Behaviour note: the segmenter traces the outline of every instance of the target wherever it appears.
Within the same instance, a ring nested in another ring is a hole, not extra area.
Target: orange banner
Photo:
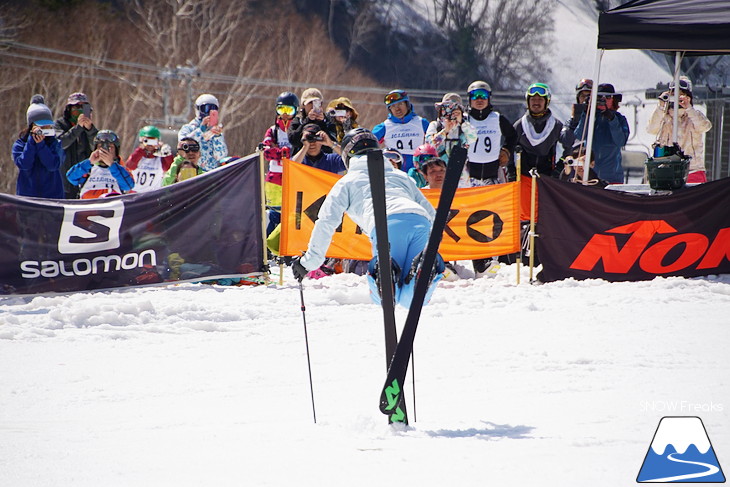
[[[517,252],[519,248],[519,186],[516,182],[476,188],[463,188],[458,190],[451,206],[451,212],[440,249],[441,256],[447,261],[483,258]],[[319,209],[330,189],[341,176],[302,165],[285,159],[284,166],[280,251],[281,255],[298,255],[306,249]],[[372,258],[370,241],[346,215],[334,237],[327,253],[329,257],[363,260]],[[424,194],[435,207],[438,202],[440,190],[423,190]]]

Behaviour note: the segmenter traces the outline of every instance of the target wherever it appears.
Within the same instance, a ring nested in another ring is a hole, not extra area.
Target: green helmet
[[[551,97],[551,91],[548,85],[544,83],[534,83],[528,87],[525,97],[527,99],[532,96],[540,96],[546,98],[546,106],[549,105]]]
[[[149,125],[142,128],[139,132],[139,137],[142,137],[159,139],[161,136],[160,130],[156,127],[152,125]]]

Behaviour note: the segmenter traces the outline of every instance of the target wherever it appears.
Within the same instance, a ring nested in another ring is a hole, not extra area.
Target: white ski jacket
[[[368,236],[372,236],[375,225],[366,155],[350,157],[349,172],[339,180],[330,191],[321,207],[305,254],[300,261],[307,270],[315,270],[324,263],[326,252],[330,245],[333,234],[342,221],[345,212]],[[386,197],[386,211],[388,215],[408,213],[422,215],[432,222],[435,215],[435,209],[405,172],[394,169],[388,160],[384,158]]]

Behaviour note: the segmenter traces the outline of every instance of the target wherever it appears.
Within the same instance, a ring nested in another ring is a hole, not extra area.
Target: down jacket
[[[691,106],[687,109],[679,108],[678,137],[678,143],[685,155],[691,156],[690,165],[690,172],[705,171],[704,152],[704,133],[712,129],[712,124],[702,112]],[[648,133],[657,135],[656,142],[662,146],[672,146],[673,120],[673,110],[665,111],[658,105],[650,118],[647,128]]]

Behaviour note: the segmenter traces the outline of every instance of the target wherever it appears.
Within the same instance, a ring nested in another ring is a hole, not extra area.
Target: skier
[[[470,186],[474,187],[483,186],[507,182],[506,169],[515,146],[517,135],[511,123],[502,114],[495,110],[491,102],[491,86],[484,81],[474,81],[467,89],[469,104],[467,120],[477,132],[477,139],[470,148],[467,166],[469,177]]]
[[[437,114],[437,119],[429,124],[425,137],[425,141],[436,149],[439,157],[448,164],[449,158],[453,148],[458,146],[468,148],[477,140],[476,131],[465,118],[465,112],[460,95],[453,93],[448,93],[443,96],[442,101],[434,104]],[[462,176],[459,187],[469,187],[466,171]]]
[[[276,116],[274,124],[267,129],[262,144],[264,151],[264,157],[268,162],[268,169],[265,181],[265,192],[268,214],[267,237],[273,231],[280,222],[280,210],[282,199],[282,185],[283,173],[282,158],[290,158],[292,154],[292,146],[287,135],[287,131],[295,115],[299,105],[299,98],[293,92],[283,92],[277,97],[275,106]]]
[[[219,101],[213,94],[202,94],[195,100],[196,118],[183,126],[178,133],[178,142],[187,137],[191,137],[198,141],[201,147],[200,166],[205,172],[219,167],[219,160],[228,155],[228,149],[222,131],[222,126],[219,122]]]
[[[423,167],[426,161],[433,158],[437,158],[438,154],[435,148],[429,144],[422,144],[414,151],[413,160],[413,165],[414,167],[408,170],[408,174],[414,181],[419,188],[423,188],[428,184],[425,177],[425,171]]]
[[[543,83],[534,83],[528,87],[525,96],[528,111],[513,124],[517,134],[517,143],[523,147],[522,160],[522,174],[528,176],[531,168],[536,168],[539,174],[551,176],[556,166],[556,145],[560,142],[570,150],[571,146],[564,142],[565,133],[561,134],[563,123],[555,118],[549,108],[551,93],[549,86]],[[565,150],[563,155],[569,154]]]
[[[366,232],[372,243],[373,255],[377,255],[377,246],[374,215],[367,163],[367,152],[379,149],[378,139],[367,129],[361,127],[350,131],[343,138],[342,152],[349,167],[348,173],[337,182],[327,196],[320,209],[306,252],[292,262],[292,268],[295,278],[300,281],[312,270],[317,269],[323,262],[333,234],[340,224],[345,213]],[[418,264],[429,237],[435,210],[407,174],[394,169],[388,160],[384,158],[386,205],[388,209],[387,223],[394,279],[396,301],[406,307],[410,306],[415,281],[410,273]],[[377,256],[369,264],[368,278],[373,302],[380,303],[377,269]],[[429,297],[441,277],[444,268],[443,260],[438,258],[436,268],[436,273],[430,285]]]
[[[80,186],[80,199],[90,199],[126,193],[132,190],[134,186],[134,180],[132,175],[123,165],[119,154],[120,148],[120,142],[118,136],[112,130],[100,130],[94,139],[95,150],[91,153],[89,158],[71,167],[65,175],[72,185]]]
[[[387,119],[374,127],[372,132],[375,136],[386,148],[399,151],[404,159],[402,170],[407,173],[413,166],[413,154],[417,147],[423,144],[426,131],[429,125],[429,121],[417,115],[407,93],[403,90],[393,90],[386,95],[384,101],[388,110]]]
[[[134,192],[147,192],[162,187],[162,181],[166,171],[170,168],[173,161],[173,156],[169,147],[162,144],[160,130],[151,124],[142,128],[139,132],[139,146],[134,150],[125,163],[128,170],[132,171],[135,181]]]

